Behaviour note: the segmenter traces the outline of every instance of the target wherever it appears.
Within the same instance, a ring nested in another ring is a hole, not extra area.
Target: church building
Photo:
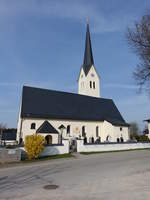
[[[22,96],[19,114],[18,122],[17,137],[17,141],[25,141],[26,135],[35,134],[40,134],[44,136],[48,144],[58,144],[62,138],[71,140],[74,139],[85,139],[86,137],[87,142],[94,142],[98,140],[102,142],[118,142],[121,140],[126,142],[129,138],[129,124],[126,123],[112,99],[108,99],[100,97],[100,77],[94,65],[94,61],[90,36],[89,24],[87,24],[85,47],[84,59],[83,64],[81,67],[78,79],[78,94],[66,92],[45,89],[25,86],[23,87]]]

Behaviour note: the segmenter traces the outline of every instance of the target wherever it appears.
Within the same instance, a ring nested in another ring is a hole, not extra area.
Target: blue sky
[[[89,17],[93,52],[94,56],[95,66],[101,77],[101,96],[107,98],[112,98],[115,102],[120,111],[127,122],[137,121],[141,127],[144,125],[142,121],[144,119],[150,118],[150,99],[145,93],[137,94],[137,87],[133,79],[132,74],[135,67],[138,62],[138,58],[133,54],[129,48],[125,37],[125,33],[128,26],[132,26],[135,20],[139,20],[143,14],[148,14],[150,6],[150,1],[146,0],[104,0],[25,0],[0,0],[0,80],[0,122],[7,123],[7,127],[16,127],[22,88],[23,85],[27,85],[71,92],[77,92],[77,79],[83,58],[85,42],[86,18]]]

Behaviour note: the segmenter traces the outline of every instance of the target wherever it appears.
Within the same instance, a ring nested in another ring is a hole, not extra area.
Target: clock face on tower
[[[91,77],[94,77],[94,74],[92,72]]]

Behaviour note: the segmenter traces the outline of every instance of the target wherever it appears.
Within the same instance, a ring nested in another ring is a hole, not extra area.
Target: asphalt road
[[[112,153],[96,154],[86,156],[84,155],[77,157],[79,158],[53,160],[20,166],[5,168],[0,168],[0,200],[59,200],[83,200],[83,199],[87,200],[91,199],[102,200],[150,200],[150,150],[142,150],[140,151],[136,151]],[[57,185],[58,188],[49,189],[49,185]],[[43,188],[47,185],[48,189]]]

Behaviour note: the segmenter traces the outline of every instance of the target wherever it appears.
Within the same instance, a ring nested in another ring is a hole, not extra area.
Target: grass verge
[[[30,160],[26,159],[21,161],[21,163],[25,162],[23,163],[30,162],[35,162],[47,160],[57,159],[66,158],[70,158],[74,156],[70,153],[66,154],[54,155],[48,156],[40,157],[33,160]]]
[[[42,157],[32,160],[25,159],[17,162],[4,163],[0,163],[0,168],[10,167],[22,165],[20,164],[27,164],[39,162],[44,161],[57,159],[68,158],[73,158],[74,156],[70,153],[67,154],[55,155],[54,155]]]

